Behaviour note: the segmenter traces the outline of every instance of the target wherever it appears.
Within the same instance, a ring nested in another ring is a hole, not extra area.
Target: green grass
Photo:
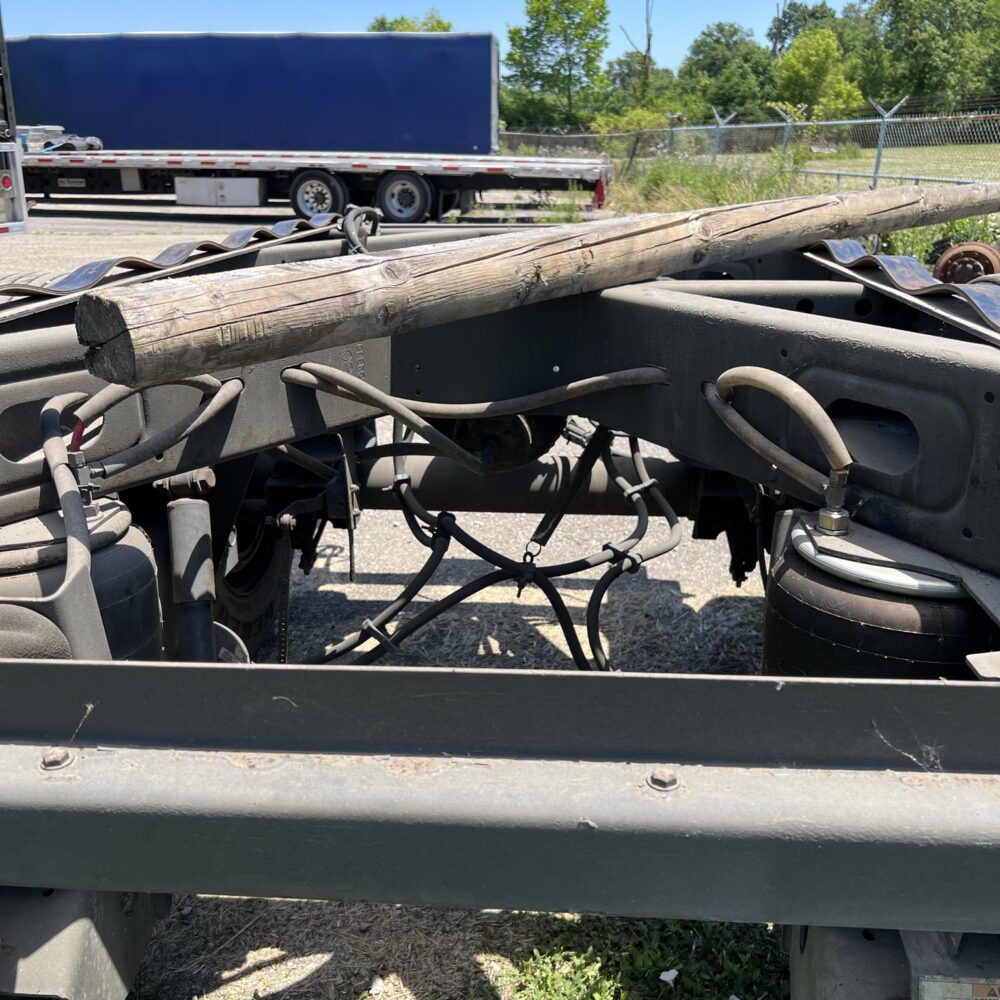
[[[703,207],[766,200],[829,189],[829,183],[814,181],[772,157],[750,163],[745,161],[721,162],[717,165],[682,159],[662,159],[652,162],[644,173],[628,177],[617,177],[609,188],[610,206],[617,211],[624,213],[642,211],[679,211]]]
[[[937,178],[945,180],[1000,180],[1000,144],[957,144],[937,146],[890,147],[884,148],[879,176],[899,177],[908,182],[915,178]],[[823,153],[813,152],[806,143],[793,148],[790,158],[793,166],[812,170],[837,171],[869,177],[873,174],[876,152],[875,147],[861,147],[854,143],[838,144],[835,152]],[[775,163],[776,151],[757,153],[729,153],[719,157],[718,165],[729,169],[764,170]]]
[[[836,178],[800,174],[798,168],[804,164],[801,147],[796,155],[784,163],[773,154],[757,154],[752,157],[720,157],[716,165],[700,160],[664,159],[653,161],[643,173],[629,178],[619,177],[610,188],[610,205],[619,213],[654,211],[682,211],[704,207],[758,201],[833,190],[837,187]],[[908,255],[925,262],[935,242],[946,237],[954,241],[1000,242],[1000,216],[987,216],[944,224],[897,231],[881,237],[880,253]],[[805,162],[808,167],[822,163],[821,169],[835,169],[839,161],[851,172],[862,172],[866,167],[855,158],[856,152],[847,148],[842,162],[831,156]],[[922,150],[901,150],[893,152],[915,154],[907,163],[910,168],[921,165],[916,156]],[[996,145],[997,164],[994,170],[1000,180],[1000,145]],[[853,184],[842,184],[843,188],[868,186],[866,180]],[[942,161],[925,168],[942,167]],[[950,152],[934,149],[928,152]]]
[[[549,933],[542,933],[531,952],[515,960],[498,982],[503,1000],[660,1000],[725,1000],[732,995],[745,1000],[783,1000],[788,997],[786,959],[780,949],[778,930],[768,926],[649,920],[627,920],[595,916],[582,916],[554,922],[550,916],[543,922]],[[662,980],[659,975],[672,969],[678,973],[672,985]]]
[[[1000,180],[1000,144],[959,144],[951,145],[896,148],[888,147],[883,152],[880,173],[905,177],[924,177],[965,180]],[[874,168],[875,149],[860,149],[856,146],[848,146],[835,153],[813,155],[804,164],[807,168],[825,170],[841,168],[851,172],[869,172]]]
[[[946,237],[955,242],[974,241],[989,243],[1000,241],[1000,216],[993,215],[984,217],[966,219],[944,224],[896,231],[883,236],[881,240],[880,253],[913,256],[925,263],[935,241]]]

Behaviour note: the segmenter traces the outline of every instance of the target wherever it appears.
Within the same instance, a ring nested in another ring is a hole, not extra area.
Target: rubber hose
[[[755,366],[738,366],[725,371],[716,381],[716,388],[721,398],[730,403],[733,391],[738,386],[752,387],[767,392],[784,402],[802,421],[810,431],[827,459],[831,469],[839,471],[848,467],[853,460],[840,434],[829,415],[812,395],[795,381],[775,371]]]
[[[727,402],[719,395],[715,383],[708,382],[703,388],[704,397],[712,409],[740,441],[770,464],[803,485],[812,492],[822,496],[828,484],[828,477],[778,446],[754,427]]]

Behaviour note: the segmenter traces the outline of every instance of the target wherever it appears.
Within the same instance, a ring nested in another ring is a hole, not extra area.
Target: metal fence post
[[[713,105],[712,111],[717,123],[713,145],[712,158],[713,166],[721,149],[723,129],[736,115],[736,112],[731,112],[724,120],[720,115]]]
[[[796,119],[791,116],[778,106],[771,105],[771,107],[781,118],[785,124],[783,131],[783,135],[781,149],[781,157],[784,159],[791,141],[792,136]],[[808,104],[803,104],[796,110],[796,115],[803,115],[809,106]]]
[[[667,116],[668,124],[667,155],[672,156],[674,152],[674,132],[675,122],[683,116],[679,113],[673,112],[668,112]]]
[[[908,99],[908,95],[902,98],[891,110],[887,111],[880,106],[874,99],[869,99],[881,118],[877,143],[875,161],[871,188],[876,190],[880,173],[882,155],[889,121]]]

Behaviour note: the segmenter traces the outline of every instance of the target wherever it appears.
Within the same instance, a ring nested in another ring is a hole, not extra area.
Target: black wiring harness
[[[650,478],[636,437],[627,438],[636,483],[619,474],[611,448],[615,433],[599,425],[588,439],[568,487],[545,514],[521,558],[510,557],[490,547],[462,528],[454,514],[444,511],[433,515],[419,502],[406,469],[407,456],[424,450],[413,441],[415,431],[426,435],[437,453],[456,458],[469,468],[485,472],[479,460],[449,440],[406,405],[413,402],[385,396],[375,404],[395,417],[391,450],[381,446],[380,453],[391,452],[394,465],[394,490],[407,526],[416,540],[430,551],[423,566],[390,604],[358,629],[305,661],[315,663],[347,662],[366,666],[397,650],[406,639],[445,612],[490,586],[506,581],[517,582],[519,596],[525,587],[536,585],[550,604],[578,670],[612,670],[600,634],[601,602],[613,583],[625,572],[634,572],[645,562],[668,553],[680,543],[681,531],[677,516],[655,480]],[[627,537],[606,544],[598,551],[564,563],[544,565],[538,558],[597,460],[601,462],[634,508],[635,524]],[[431,580],[453,542],[494,567],[431,604],[389,631],[388,627]],[[553,581],[602,566],[608,567],[594,587],[585,612],[590,657],[582,647],[564,601]],[[310,366],[310,375],[300,375],[293,369],[285,372],[285,381],[354,397],[368,396],[372,387],[361,388],[353,378],[327,368],[317,379],[318,366]],[[610,379],[617,384],[649,384],[655,381],[648,368],[598,377],[587,389],[595,392],[607,387],[600,379]],[[667,522],[668,538],[654,545],[642,546],[650,525],[650,507]],[[486,408],[493,413],[508,411],[505,400],[489,404],[469,404],[469,409]],[[548,393],[543,406],[555,397],[585,394],[568,387]],[[376,643],[347,661],[341,660],[371,640]],[[420,403],[430,412],[443,405]]]

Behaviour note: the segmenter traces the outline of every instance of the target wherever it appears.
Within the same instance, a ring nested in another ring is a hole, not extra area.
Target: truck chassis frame
[[[0,668],[0,884],[100,891],[221,893],[349,898],[442,905],[508,907],[974,933],[1000,933],[1000,909],[991,885],[1000,872],[1000,777],[992,744],[1000,684],[983,681],[895,681],[361,667],[6,660]],[[447,401],[504,398],[599,372],[653,363],[671,371],[671,385],[618,389],[552,410],[586,416],[666,446],[690,467],[714,470],[807,500],[799,487],[732,437],[704,403],[700,387],[732,364],[761,364],[791,375],[855,430],[858,520],[946,558],[993,620],[1000,620],[995,409],[1000,370],[991,323],[963,306],[961,332],[900,289],[879,289],[877,279],[835,280],[818,256],[790,254],[734,264],[730,271],[643,283],[309,356],[333,366],[364,368],[366,380],[399,396]],[[279,376],[297,357],[241,371],[245,387],[232,412],[152,460],[108,479],[102,490],[130,495],[156,479],[207,465],[233,469],[261,451],[349,427],[371,417],[372,409],[284,385]],[[8,333],[11,364],[0,381],[0,415],[99,383],[84,372],[67,302],[50,302],[33,330],[23,309]],[[97,459],[168,425],[192,408],[194,389],[157,387],[133,398],[87,453]],[[40,457],[0,460],[1,519],[56,506]],[[747,396],[740,408],[771,440],[808,459],[817,455],[810,439],[773,400]],[[248,250],[243,263],[339,254],[342,244],[321,233],[298,245]],[[465,488],[456,509],[512,509],[499,472],[486,492]],[[245,480],[219,485],[218,506],[235,518]],[[696,526],[712,500],[704,490],[691,503]],[[482,342],[502,344],[491,366],[479,363]],[[977,672],[996,677],[996,655],[983,654]],[[401,237],[374,237],[375,253]],[[895,460],[902,437],[908,464]]]

